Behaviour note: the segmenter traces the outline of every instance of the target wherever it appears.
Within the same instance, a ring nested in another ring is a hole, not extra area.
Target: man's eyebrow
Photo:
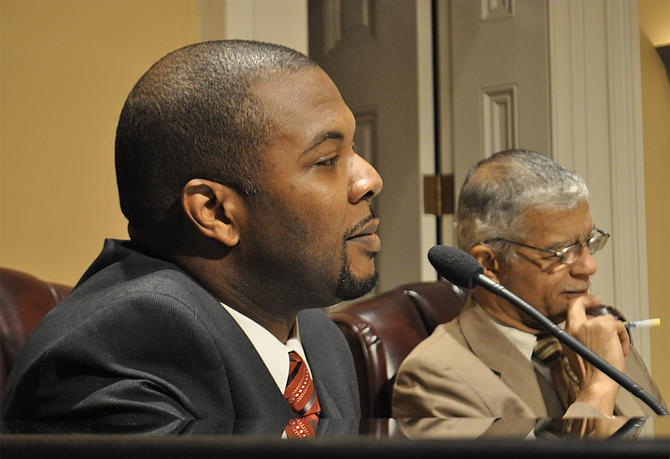
[[[553,244],[546,248],[549,250],[551,250],[555,251],[563,249],[573,245],[577,243],[579,241],[568,241],[558,242]]]
[[[321,132],[314,136],[310,144],[310,147],[303,152],[303,155],[307,153],[316,148],[323,143],[328,140],[343,140],[345,135],[340,132],[329,131],[325,132]]]
[[[547,249],[551,250],[559,250],[573,245],[579,243],[583,239],[588,240],[590,236],[592,236],[596,229],[595,225],[594,224],[591,230],[590,230],[588,234],[579,239],[575,241],[569,242],[571,241],[560,242],[553,244]]]

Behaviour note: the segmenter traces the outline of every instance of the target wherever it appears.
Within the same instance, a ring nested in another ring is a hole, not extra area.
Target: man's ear
[[[494,281],[500,283],[499,274],[499,261],[494,251],[489,247],[482,244],[478,244],[471,249],[470,254],[483,266],[485,275]]]
[[[191,179],[182,190],[182,206],[186,214],[199,232],[207,237],[215,239],[230,247],[234,246],[239,242],[241,218],[245,208],[242,197],[236,191],[229,187],[215,182],[203,179]]]

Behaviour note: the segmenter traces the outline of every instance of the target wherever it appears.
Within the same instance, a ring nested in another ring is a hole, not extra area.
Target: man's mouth
[[[351,234],[345,237],[345,242],[354,242],[363,245],[370,252],[377,252],[381,249],[381,244],[379,236],[375,234],[379,224],[379,219],[372,216],[355,226]]]
[[[563,291],[564,295],[565,294],[576,296],[584,295],[588,294],[588,290],[590,287],[590,282],[586,282],[586,283],[574,286],[568,287],[566,287]]]

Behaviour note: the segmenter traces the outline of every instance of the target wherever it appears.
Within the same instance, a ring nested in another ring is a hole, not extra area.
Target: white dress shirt
[[[551,385],[555,387],[550,367],[544,362],[532,358],[533,356],[534,348],[537,340],[537,336],[506,325],[499,322],[490,316],[492,322],[521,352],[528,360],[532,362],[535,366]]]
[[[266,329],[251,319],[225,304],[221,303],[225,309],[229,312],[245,333],[259,354],[275,381],[282,394],[286,387],[289,370],[289,351],[296,351],[303,360],[312,375],[300,340],[298,320],[296,319],[286,344],[283,343]]]

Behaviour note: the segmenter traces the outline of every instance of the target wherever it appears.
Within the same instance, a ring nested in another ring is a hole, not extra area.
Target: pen
[[[624,322],[624,326],[629,329],[631,328],[652,327],[660,325],[660,318],[653,318],[651,319],[647,319],[635,321],[630,321]]]

